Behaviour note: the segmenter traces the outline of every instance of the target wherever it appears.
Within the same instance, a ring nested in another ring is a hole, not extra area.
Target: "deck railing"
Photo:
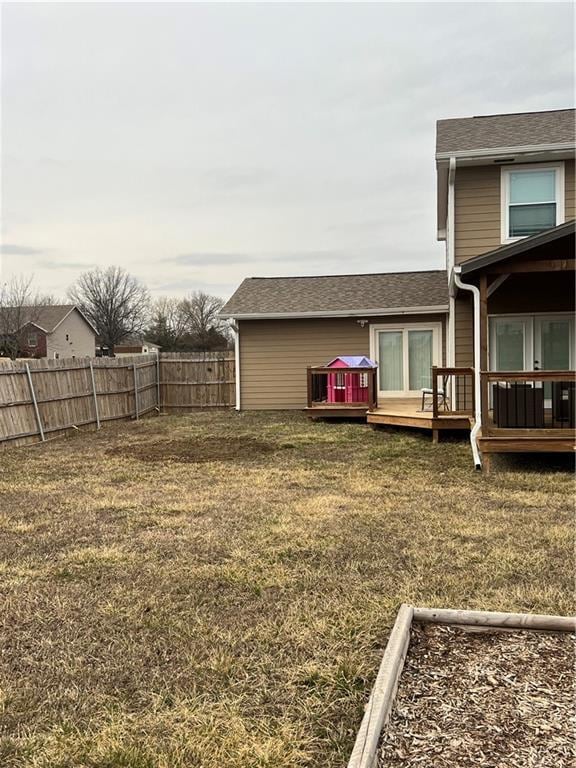
[[[574,430],[576,421],[576,371],[544,371],[506,372],[484,371],[481,375],[482,407],[482,420],[483,430],[497,429],[510,430],[540,429],[553,430]]]
[[[474,369],[469,367],[444,367],[432,366],[432,386],[430,391],[425,390],[423,396],[423,411],[426,407],[426,392],[431,398],[431,408],[434,419],[449,416],[473,416],[475,406],[474,379]]]
[[[307,367],[307,399],[309,408],[319,407],[338,408],[362,408],[371,409],[377,407],[377,368],[357,367],[341,368]]]

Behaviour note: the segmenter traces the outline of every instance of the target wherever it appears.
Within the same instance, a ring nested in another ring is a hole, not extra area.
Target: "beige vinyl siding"
[[[468,367],[474,365],[473,334],[473,302],[471,296],[462,292],[455,300],[454,309],[455,357],[455,365],[459,367]]]
[[[457,168],[455,180],[455,260],[458,264],[467,259],[496,248],[500,246],[500,166],[479,166],[477,167]]]
[[[455,260],[457,264],[467,259],[498,248],[501,244],[501,192],[500,187],[501,167],[496,165],[457,168],[455,182]],[[575,218],[574,161],[565,161],[565,219]]]
[[[568,220],[576,218],[575,179],[575,161],[565,161],[565,218]]]
[[[370,355],[369,323],[362,328],[355,318],[316,319],[290,320],[260,320],[240,321],[240,390],[241,409],[303,409],[307,403],[307,366],[326,364],[330,359],[340,355]],[[445,344],[444,315],[417,315],[370,318],[370,323],[397,325],[443,321],[443,349]]]

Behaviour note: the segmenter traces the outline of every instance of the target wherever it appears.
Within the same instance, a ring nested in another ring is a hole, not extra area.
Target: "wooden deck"
[[[421,410],[421,398],[391,399],[380,400],[376,409],[369,410],[367,414],[367,422],[374,425],[384,425],[417,428],[432,431],[434,441],[438,439],[438,432],[444,430],[458,430],[469,431],[471,426],[471,416],[467,413],[441,413],[435,418],[431,410]]]

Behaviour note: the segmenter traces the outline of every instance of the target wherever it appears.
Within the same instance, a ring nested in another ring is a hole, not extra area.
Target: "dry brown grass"
[[[123,424],[46,445],[3,452],[0,467],[0,764],[5,767],[66,768],[333,768],[345,763],[399,602],[478,609],[567,613],[572,609],[572,475],[566,468],[518,464],[488,478],[474,473],[466,441],[432,445],[427,437],[412,433],[373,431],[361,424],[309,424],[301,415],[212,412]],[[208,451],[208,444],[222,447],[222,461]]]

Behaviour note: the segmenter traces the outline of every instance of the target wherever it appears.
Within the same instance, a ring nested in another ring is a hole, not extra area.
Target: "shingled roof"
[[[376,315],[382,313],[390,314],[393,310],[404,311],[411,308],[417,310],[446,311],[448,306],[448,292],[446,272],[442,270],[430,271],[306,277],[246,278],[220,312],[223,317],[248,318],[356,315]]]
[[[488,149],[500,149],[524,146],[554,145],[575,144],[575,109],[565,109],[561,110],[480,116],[466,118],[444,119],[437,122],[437,136],[436,151],[437,155],[447,155],[452,153]]]
[[[23,307],[19,308],[15,307],[5,307],[2,311],[8,325],[12,321],[14,325],[21,327],[29,323],[31,323],[47,333],[52,333],[75,308],[92,329],[96,332],[92,325],[82,312],[73,304],[66,305],[47,305]],[[19,330],[16,326],[13,331]]]

